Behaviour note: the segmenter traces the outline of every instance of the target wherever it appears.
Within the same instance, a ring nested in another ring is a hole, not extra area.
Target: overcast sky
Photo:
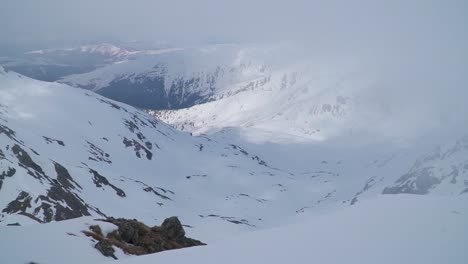
[[[431,45],[460,46],[467,44],[468,0],[407,0],[380,1],[376,0],[346,1],[248,0],[184,0],[39,0],[0,0],[0,40],[3,50],[56,45],[72,45],[76,43],[108,42],[133,40],[162,41],[177,43],[251,42],[292,40],[306,42],[319,46],[336,46],[340,48],[378,48],[396,46],[410,48],[431,42],[438,42]]]

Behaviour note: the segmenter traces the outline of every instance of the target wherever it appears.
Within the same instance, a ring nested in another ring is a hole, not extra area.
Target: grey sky
[[[22,46],[65,45],[101,41],[130,40],[160,40],[181,43],[285,41],[292,40],[306,42],[319,46],[343,48],[379,48],[393,46],[405,48],[413,48],[429,41],[444,41],[444,45],[454,45],[460,41],[467,43],[467,20],[468,1],[459,0],[438,1],[434,0],[390,1],[369,0],[353,1],[302,1],[246,0],[226,1],[204,0],[173,0],[169,1],[153,0],[30,0],[0,0],[0,42],[2,46],[18,47]]]

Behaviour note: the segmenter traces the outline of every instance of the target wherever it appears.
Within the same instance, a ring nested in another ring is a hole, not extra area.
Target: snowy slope
[[[178,215],[189,225],[205,222],[218,222],[222,225],[234,226],[233,230],[251,228],[264,225],[268,215],[280,215],[283,209],[296,207],[278,185],[295,184],[290,174],[265,162],[257,155],[242,147],[225,142],[218,142],[206,137],[194,137],[176,130],[131,107],[110,101],[85,90],[71,88],[61,84],[40,82],[10,72],[1,74],[0,87],[1,106],[0,119],[1,160],[0,221],[4,224],[15,223],[46,222],[90,215],[104,215],[137,218],[151,222],[158,221],[171,215]]]
[[[236,236],[228,236],[207,246],[168,251],[146,256],[126,256],[120,251],[116,251],[119,261],[110,260],[101,255],[93,247],[94,243],[80,232],[92,224],[99,224],[106,233],[116,228],[112,225],[94,221],[88,217],[37,226],[15,227],[0,227],[2,237],[8,237],[8,243],[2,243],[1,263],[26,263],[33,261],[40,263],[117,263],[127,264],[160,263],[291,263],[403,263],[413,264],[444,263],[465,263],[468,258],[466,248],[468,233],[466,226],[468,219],[467,199],[406,195],[393,195],[381,196],[341,210],[337,210],[324,214],[306,214],[284,226],[266,230],[256,231]],[[26,250],[17,250],[19,245]],[[46,236],[48,243],[43,243]]]
[[[403,263],[414,264],[445,263],[466,263],[468,256],[466,249],[468,241],[468,230],[465,225],[468,220],[468,208],[465,200],[454,200],[437,197],[396,196],[394,197],[383,197],[349,208],[320,216],[309,215],[300,222],[279,228],[255,232],[234,238],[230,238],[208,246],[171,251],[135,258],[131,258],[115,262],[125,264],[162,263],[248,263],[369,263]]]
[[[194,137],[176,130],[131,107],[111,101],[88,91],[71,88],[61,84],[40,82],[10,72],[1,74],[1,160],[0,219],[2,224],[46,222],[90,215],[104,215],[136,218],[153,223],[172,215],[180,216],[183,222],[194,227],[195,236],[207,242],[232,233],[282,224],[308,208],[346,206],[369,178],[381,167],[367,165],[377,152],[385,158],[396,150],[363,153],[358,157],[353,149],[347,154],[337,155],[336,149],[323,150],[315,147],[300,149],[288,160],[274,159],[286,153],[280,149],[272,151],[242,141],[229,134],[213,137]],[[382,182],[392,183],[408,169],[407,156],[401,155],[380,177]],[[303,167],[292,166],[295,157],[304,157]],[[224,231],[204,233],[214,225]],[[374,189],[373,194],[381,193],[380,187]]]

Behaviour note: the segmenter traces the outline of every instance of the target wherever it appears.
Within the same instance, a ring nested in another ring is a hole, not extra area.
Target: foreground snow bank
[[[279,228],[255,232],[206,246],[165,252],[141,257],[129,258],[113,263],[124,264],[169,263],[237,263],[373,263],[412,263],[468,263],[468,252],[465,248],[468,244],[468,202],[460,197],[452,198],[409,195],[390,195],[363,202],[351,207],[318,217],[308,216],[299,223]]]
[[[36,263],[42,264],[67,263],[73,264],[84,263],[93,263],[105,261],[107,258],[94,248],[94,242],[83,234],[81,230],[88,230],[90,225],[99,224],[105,234],[116,228],[113,224],[93,220],[93,217],[82,217],[77,219],[43,224],[33,224],[25,226],[0,226],[0,263],[5,264],[13,264]],[[124,252],[118,251],[117,253],[118,257],[122,257]]]

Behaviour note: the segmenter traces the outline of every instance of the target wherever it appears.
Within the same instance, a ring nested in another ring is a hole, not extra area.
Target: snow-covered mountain
[[[89,89],[107,97],[142,108],[151,109],[177,109],[191,106],[225,97],[246,90],[265,85],[269,81],[269,70],[263,59],[272,49],[263,49],[263,47],[225,44],[199,47],[161,49],[156,51],[145,51],[129,58],[85,74],[77,74],[65,77],[60,81],[76,87]]]
[[[156,218],[172,215],[186,216],[192,220],[184,220],[189,224],[214,218],[230,224],[238,224],[247,228],[261,224],[267,213],[280,213],[281,207],[290,202],[281,187],[294,183],[290,174],[263,161],[261,157],[237,145],[216,141],[206,137],[194,137],[176,130],[131,107],[106,99],[91,92],[71,88],[61,84],[40,82],[11,72],[2,72],[0,77],[1,117],[1,178],[0,205],[2,212],[0,219],[2,224],[58,221],[88,215],[98,216],[103,215],[136,217],[152,221]],[[238,214],[234,208],[244,212]]]
[[[364,74],[355,63],[340,63],[340,67],[331,66],[318,59],[304,58],[293,44],[266,45],[252,44],[248,45],[234,44],[215,45],[196,47],[148,49],[133,45],[116,46],[107,44],[80,47],[65,50],[49,50],[35,52],[47,55],[63,52],[67,54],[88,54],[98,59],[105,55],[105,60],[91,71],[63,76],[59,81],[73,86],[92,90],[106,97],[141,108],[147,109],[149,113],[179,129],[197,134],[213,132],[226,127],[249,128],[249,135],[253,129],[258,133],[271,133],[278,138],[286,137],[291,139],[323,141],[328,138],[348,134],[362,134],[362,128],[368,130],[368,121],[374,122],[375,129],[381,128],[376,123],[388,109],[377,103],[373,103],[374,98],[363,100],[361,95],[362,91],[374,85],[372,75]]]
[[[297,57],[294,45],[254,45],[226,44],[198,47],[163,49],[152,52],[145,52],[137,56],[108,65],[87,73],[67,76],[59,81],[73,86],[92,90],[102,95],[140,108],[149,109],[150,113],[179,129],[199,134],[226,127],[255,127],[259,132],[268,131],[300,138],[310,138],[320,140],[330,135],[336,134],[345,126],[349,131],[372,118],[376,119],[368,109],[360,109],[361,102],[355,98],[355,94],[372,85],[371,78],[359,73],[352,63],[338,70],[331,70],[319,63]],[[348,118],[353,110],[354,118]],[[178,112],[173,109],[187,108]]]
[[[356,84],[363,84],[355,75],[345,75],[349,81],[336,86],[337,75],[318,74],[329,78],[315,78],[321,85],[312,85],[305,81],[311,72],[298,70],[293,74],[262,70],[256,71],[271,74],[269,83],[222,97],[222,91],[215,101],[166,114],[166,120],[179,115],[196,121],[196,110],[203,119],[208,108],[222,116],[230,112],[236,118],[229,129],[223,118],[218,120],[216,129],[191,126],[186,130],[198,133],[206,131],[211,134],[196,136],[178,130],[133,107],[103,97],[88,90],[72,88],[65,84],[41,82],[0,68],[0,219],[1,231],[9,236],[0,236],[0,246],[14,241],[15,247],[30,248],[28,242],[19,239],[29,232],[47,235],[54,241],[68,241],[83,255],[75,261],[86,259],[94,263],[106,259],[97,252],[88,238],[79,232],[95,222],[93,218],[107,216],[136,218],[150,224],[158,224],[167,216],[178,215],[191,236],[211,244],[233,235],[255,230],[282,226],[346,208],[354,222],[357,218],[352,208],[384,194],[386,202],[402,193],[424,194],[430,197],[440,196],[457,204],[456,211],[465,215],[463,205],[467,197],[468,179],[466,139],[444,144],[433,154],[428,150],[440,142],[426,141],[423,147],[390,144],[386,141],[364,141],[357,145],[355,133],[344,133],[345,139],[331,136],[353,125],[359,129],[361,122],[354,117],[361,103],[354,95]],[[284,129],[288,133],[302,127],[293,116],[309,118],[322,129],[314,134],[301,133],[315,140],[295,141],[255,141],[245,137],[246,128],[249,133],[261,130],[275,135]],[[49,253],[63,247],[50,243],[25,254],[0,254],[0,262],[21,263],[29,261],[56,263],[67,261],[71,253],[54,255]],[[275,129],[261,127],[262,116],[266,124],[275,124],[273,116],[278,110],[285,113],[276,124],[286,123]],[[234,99],[244,99],[242,108],[234,108]],[[301,97],[293,95],[308,87],[302,94],[308,99],[301,104]],[[254,104],[255,100],[260,108],[236,112]],[[247,126],[241,124],[244,117],[255,122]],[[281,84],[285,78],[286,87],[276,86],[276,79]],[[268,114],[258,109],[272,109]],[[119,258],[129,257],[120,251]],[[371,216],[368,224],[376,223]],[[296,69],[308,69],[300,64]],[[277,101],[267,102],[276,96]],[[398,210],[402,203],[392,210]],[[290,78],[297,80],[291,84]]]
[[[343,132],[352,133],[367,117],[360,115],[359,102],[354,96],[356,89],[368,84],[357,75],[347,72],[324,72],[306,64],[288,66],[283,69],[266,71],[263,77],[243,82],[237,85],[243,88],[233,92],[229,91],[226,95],[209,102],[178,110],[172,110],[148,111],[149,113],[179,129],[197,134],[212,133],[227,127],[243,128],[248,129],[251,137],[254,131],[261,133],[269,133],[278,138],[286,137],[290,139],[322,141],[329,137],[335,136]],[[271,136],[268,140],[275,140]]]

